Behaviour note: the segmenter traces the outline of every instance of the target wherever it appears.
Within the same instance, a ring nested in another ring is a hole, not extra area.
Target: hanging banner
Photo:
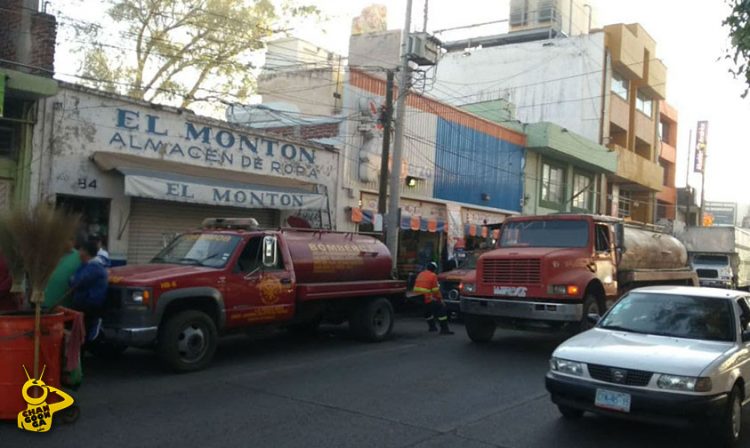
[[[697,121],[696,141],[694,161],[694,172],[699,173],[703,173],[705,168],[704,165],[705,153],[707,146],[707,139],[708,121]]]
[[[252,186],[243,187],[232,185],[225,186],[206,184],[184,180],[174,180],[147,176],[126,174],[125,179],[125,195],[155,199],[223,206],[250,208],[267,208],[283,210],[316,209],[324,209],[325,201],[324,195],[309,193],[267,190]]]

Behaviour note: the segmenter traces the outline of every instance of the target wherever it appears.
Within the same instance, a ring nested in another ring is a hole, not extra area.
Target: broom
[[[47,204],[41,203],[30,209],[14,209],[7,218],[7,229],[14,239],[17,252],[21,258],[31,291],[30,301],[35,308],[34,349],[34,374],[36,378],[39,371],[39,361],[41,326],[41,305],[44,299],[44,291],[50,276],[65,252],[66,244],[73,236],[78,225],[79,217],[54,208]]]

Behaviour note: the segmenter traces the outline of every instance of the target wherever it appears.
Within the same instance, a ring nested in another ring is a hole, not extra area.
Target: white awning
[[[300,189],[265,186],[190,176],[174,173],[159,172],[129,168],[116,168],[125,175],[124,183],[126,195],[153,199],[233,207],[278,209],[282,210],[325,209],[325,196]]]

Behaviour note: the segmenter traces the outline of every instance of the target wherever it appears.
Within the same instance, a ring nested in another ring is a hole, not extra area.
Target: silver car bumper
[[[544,321],[575,322],[582,320],[583,304],[560,304],[522,300],[491,299],[472,297],[461,297],[461,312],[465,314],[480,315],[504,318],[511,318]]]
[[[145,327],[141,328],[103,328],[102,330],[106,339],[112,341],[125,345],[134,346],[147,346],[152,344],[156,341],[158,333],[158,327]]]

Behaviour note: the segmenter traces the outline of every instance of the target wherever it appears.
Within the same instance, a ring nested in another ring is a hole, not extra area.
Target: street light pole
[[[392,257],[392,269],[396,271],[399,229],[399,203],[401,188],[401,168],[403,148],[406,105],[406,100],[409,89],[409,59],[408,50],[411,21],[412,0],[407,0],[405,24],[402,32],[401,53],[401,66],[399,74],[399,84],[397,102],[395,126],[395,135],[390,180],[389,185],[390,199],[387,217],[387,245]]]
[[[691,202],[694,201],[693,195],[690,191],[690,186],[689,182],[691,163],[692,161],[691,156],[692,134],[692,129],[689,129],[689,136],[687,148],[686,178],[685,183],[685,195],[686,199],[685,218],[685,226],[687,227],[690,225],[689,220],[690,220],[689,216],[690,214]]]

